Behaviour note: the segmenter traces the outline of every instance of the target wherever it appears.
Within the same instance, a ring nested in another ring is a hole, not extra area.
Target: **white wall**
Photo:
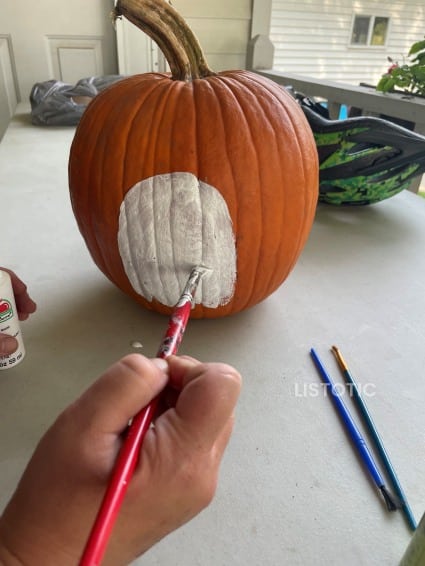
[[[387,55],[402,62],[402,54],[406,55],[412,42],[423,39],[425,32],[425,0],[302,0],[272,0],[272,19],[270,36],[275,46],[274,69],[355,84],[362,82],[375,83],[388,67]],[[352,19],[354,12],[367,15],[390,16],[390,26],[387,47],[353,47],[349,45],[350,39]]]
[[[172,4],[184,17],[196,35],[201,44],[210,67],[217,71],[228,69],[241,69],[246,68],[246,59],[247,47],[250,36],[252,5],[252,0],[196,0],[173,0]]]
[[[13,115],[17,105],[17,95],[12,65],[12,57],[10,39],[6,36],[0,36],[0,140],[7,127],[10,120]]]
[[[17,80],[20,98],[25,102],[34,83],[51,79],[69,79],[82,78],[89,71],[98,69],[103,74],[115,72],[117,67],[116,60],[115,33],[109,16],[113,5],[113,0],[36,0],[0,0],[0,36],[9,37],[13,55],[12,63]],[[76,73],[72,75],[70,68],[75,68]]]

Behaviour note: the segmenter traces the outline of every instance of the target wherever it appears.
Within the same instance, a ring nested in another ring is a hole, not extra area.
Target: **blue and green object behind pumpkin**
[[[372,204],[388,198],[408,188],[413,178],[425,172],[425,137],[383,119],[363,116],[341,120],[329,120],[326,116],[326,109],[307,98],[302,98],[301,105],[312,129],[318,150],[320,167],[319,201],[335,205],[363,205]]]

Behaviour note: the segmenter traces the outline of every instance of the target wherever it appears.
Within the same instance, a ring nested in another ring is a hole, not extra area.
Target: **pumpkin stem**
[[[194,79],[207,77],[215,74],[209,67],[206,61],[201,47],[197,39],[183,17],[165,0],[117,0],[114,12],[114,19],[124,16],[155,41],[163,53],[170,67],[173,80],[190,81]]]

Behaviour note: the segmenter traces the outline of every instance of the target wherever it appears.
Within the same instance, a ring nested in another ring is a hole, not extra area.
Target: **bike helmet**
[[[425,137],[381,118],[361,116],[339,120],[329,120],[326,107],[298,94],[297,98],[314,134],[319,157],[319,201],[337,205],[363,205],[375,203],[390,197],[407,188],[413,178],[425,172]]]

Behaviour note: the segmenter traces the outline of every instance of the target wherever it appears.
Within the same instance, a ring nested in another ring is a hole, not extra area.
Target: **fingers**
[[[78,413],[78,419],[82,428],[95,428],[101,433],[119,434],[124,430],[130,419],[146,406],[162,391],[168,380],[168,367],[166,362],[160,359],[150,360],[139,354],[130,354],[111,366],[72,406],[72,411]]]
[[[182,433],[194,443],[198,449],[209,450],[220,438],[223,446],[226,444],[231,430],[233,412],[241,389],[241,377],[235,369],[225,364],[215,363],[200,363],[192,358],[171,356],[168,360],[170,375],[170,383],[176,387],[183,387],[176,404],[175,410],[179,421],[178,425]]]
[[[16,306],[18,311],[18,316],[21,321],[26,320],[30,314],[34,313],[36,309],[36,304],[30,297],[27,291],[26,285],[14,274],[12,276],[12,285],[15,297]]]
[[[13,292],[14,294],[19,320],[23,321],[27,319],[29,315],[35,312],[36,308],[36,304],[30,297],[27,291],[27,287],[23,281],[12,271],[5,268],[0,268],[7,272],[8,272],[11,278]]]
[[[0,334],[0,356],[2,356],[9,355],[16,351],[18,347],[18,343],[17,341],[14,337],[4,334]]]

